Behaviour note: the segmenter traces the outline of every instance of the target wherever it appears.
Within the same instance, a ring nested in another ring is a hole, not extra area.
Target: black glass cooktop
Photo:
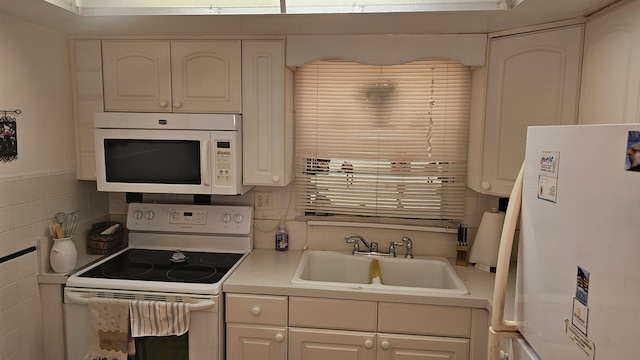
[[[232,253],[216,253],[181,251],[153,250],[144,249],[129,249],[115,257],[79,275],[81,277],[112,279],[152,281],[210,284],[217,283],[241,258],[244,254]]]

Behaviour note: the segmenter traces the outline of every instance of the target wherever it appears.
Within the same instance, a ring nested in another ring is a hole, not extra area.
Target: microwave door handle
[[[207,140],[204,145],[201,156],[202,181],[204,185],[209,186],[211,182],[210,179],[211,174],[210,171],[210,140]]]

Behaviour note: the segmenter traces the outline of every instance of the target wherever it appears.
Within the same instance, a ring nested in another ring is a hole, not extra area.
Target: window
[[[296,75],[296,205],[308,216],[353,216],[373,218],[459,221],[463,218],[466,172],[467,140],[471,77],[469,67],[451,60],[422,60],[400,65],[381,66],[365,65],[345,60],[321,60],[298,68]]]

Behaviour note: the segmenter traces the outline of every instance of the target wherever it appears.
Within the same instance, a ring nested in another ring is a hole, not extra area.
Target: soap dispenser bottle
[[[278,251],[284,251],[288,250],[288,232],[284,223],[282,223],[277,231],[275,237],[275,249]]]

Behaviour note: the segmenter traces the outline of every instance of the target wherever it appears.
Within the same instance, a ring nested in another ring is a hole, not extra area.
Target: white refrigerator
[[[582,360],[640,359],[640,124],[529,127],[527,135],[526,154],[523,167],[510,198],[501,240],[489,340],[489,360],[507,359]],[[515,320],[503,320],[504,306],[508,300],[504,298],[511,247],[518,219],[519,236],[514,313]],[[512,349],[501,353],[497,343],[502,339],[511,339]]]

